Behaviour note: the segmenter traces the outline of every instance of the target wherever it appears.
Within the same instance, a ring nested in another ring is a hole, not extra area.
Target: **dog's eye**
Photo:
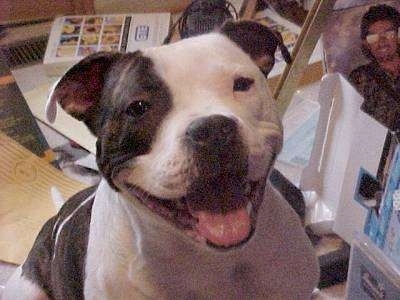
[[[254,79],[243,77],[239,77],[234,80],[233,91],[248,91],[253,84],[254,83]]]
[[[136,118],[140,117],[150,109],[151,105],[149,102],[145,101],[134,101],[127,107],[126,112],[129,116]]]

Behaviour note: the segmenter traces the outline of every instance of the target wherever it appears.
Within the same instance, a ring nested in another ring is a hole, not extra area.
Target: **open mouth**
[[[124,182],[126,192],[137,199],[149,209],[171,223],[197,241],[219,249],[226,249],[239,246],[247,242],[253,234],[256,224],[257,211],[262,201],[265,184],[265,177],[257,181],[252,181],[247,183],[246,194],[245,193],[246,200],[241,207],[227,212],[223,214],[206,211],[193,211],[184,196],[178,199],[164,199],[158,198],[137,186]]]

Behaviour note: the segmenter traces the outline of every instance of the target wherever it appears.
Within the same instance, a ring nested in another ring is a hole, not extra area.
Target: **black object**
[[[320,268],[320,279],[318,284],[318,288],[321,289],[325,288],[341,283],[345,282],[347,279],[349,266],[350,254],[350,245],[345,242],[346,241],[340,239],[341,243],[340,248],[335,250],[329,251],[329,248],[323,255],[318,255],[318,259]],[[324,237],[315,233],[310,226],[306,226],[305,229],[306,233],[314,247],[318,248],[319,243],[321,242]],[[329,240],[329,233],[328,238]]]
[[[270,176],[270,180],[273,186],[277,189],[299,216],[303,223],[305,219],[305,204],[303,195],[300,189],[298,188],[284,176],[281,172],[276,169],[273,169]]]
[[[347,280],[348,268],[349,268],[350,246],[344,242],[341,248],[335,251],[329,252],[325,254],[318,257],[320,266],[320,279],[318,287],[319,289],[329,287],[336,284],[344,282]]]
[[[7,82],[0,83],[0,131],[16,141],[36,155],[40,157],[45,157],[46,153],[50,148],[33,115],[22,93],[14,79],[5,59],[0,53],[0,77],[7,77],[12,78]]]
[[[181,39],[209,32],[221,26],[226,20],[233,19],[238,19],[238,15],[236,10],[230,2],[223,0],[194,0],[184,11],[179,19],[172,25],[168,35],[165,39],[163,44],[168,44],[177,25]]]
[[[382,190],[378,181],[368,174],[363,174],[361,178],[359,190],[360,195],[368,199],[373,199],[375,196],[377,192]]]

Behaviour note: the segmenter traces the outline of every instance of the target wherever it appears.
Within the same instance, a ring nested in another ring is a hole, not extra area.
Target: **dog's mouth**
[[[248,182],[246,185],[245,199],[240,207],[228,211],[224,213],[219,213],[203,210],[193,210],[185,196],[178,199],[161,199],[144,190],[139,187],[124,181],[125,192],[137,199],[151,211],[171,223],[178,228],[197,241],[212,247],[223,249],[227,249],[245,244],[252,236],[255,229],[258,209],[262,201],[266,178],[259,179],[261,180]]]

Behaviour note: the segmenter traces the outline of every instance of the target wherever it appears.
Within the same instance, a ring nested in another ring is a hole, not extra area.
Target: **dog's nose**
[[[243,206],[245,202],[243,188],[246,181],[248,168],[247,155],[247,150],[240,136],[239,130],[239,126],[234,119],[221,115],[212,115],[194,120],[187,129],[185,139],[186,144],[190,150],[191,157],[196,168],[196,175],[190,179],[191,182],[187,192],[187,202],[193,211],[210,211],[218,213],[222,212],[226,213],[230,210]]]
[[[216,148],[225,147],[232,143],[236,139],[238,138],[238,127],[236,121],[228,117],[221,115],[213,115],[211,116],[204,117],[194,120],[189,126],[186,132],[186,136],[189,143],[193,146],[197,148],[206,148],[210,147],[215,149]]]

